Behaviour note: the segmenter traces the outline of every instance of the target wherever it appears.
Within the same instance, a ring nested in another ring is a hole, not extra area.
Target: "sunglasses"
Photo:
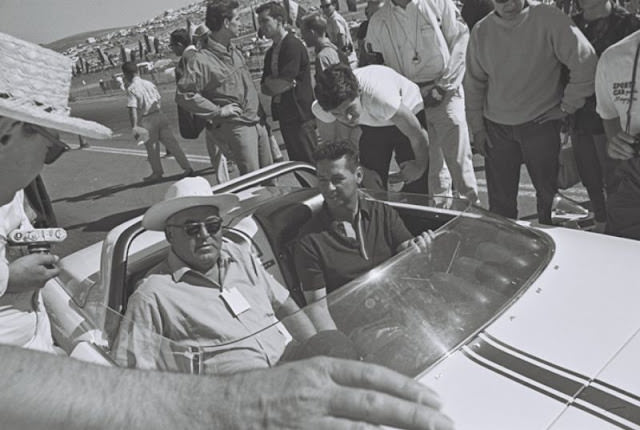
[[[190,222],[183,224],[167,224],[167,227],[173,227],[180,228],[184,231],[187,236],[194,237],[198,236],[201,232],[203,226],[209,235],[214,235],[218,233],[221,229],[222,225],[222,218],[216,218],[200,222]]]
[[[321,4],[320,7],[321,9],[325,9],[330,7],[332,4],[330,3],[328,4]]]
[[[24,129],[29,133],[37,133],[44,137],[51,143],[48,147],[45,157],[44,163],[48,165],[54,162],[65,152],[71,149],[67,144],[60,140],[58,136],[47,129],[30,123],[23,123]]]

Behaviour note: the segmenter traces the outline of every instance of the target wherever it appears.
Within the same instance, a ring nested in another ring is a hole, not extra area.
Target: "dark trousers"
[[[613,190],[608,196],[607,205],[607,221],[606,232],[617,236],[640,240],[640,158],[635,158],[628,161],[620,162],[617,171],[617,181]]]
[[[288,154],[289,160],[294,161],[300,161],[312,163],[312,155],[317,145],[317,138],[315,120],[300,122],[296,121],[280,122],[280,129]]]
[[[587,191],[592,205],[596,221],[601,222],[606,222],[605,183],[612,186],[614,181],[611,177],[615,164],[613,160],[609,158],[606,152],[606,137],[602,134],[594,135],[588,132],[577,130],[572,136],[572,141],[576,163],[581,180]]]
[[[386,188],[388,177],[390,164],[392,155],[395,149],[396,160],[399,164],[405,161],[414,160],[415,156],[408,138],[395,126],[376,127],[360,125],[362,132],[359,143],[360,162],[363,166],[376,172],[380,177],[383,183]],[[422,177],[415,181],[404,186],[402,191],[423,194],[427,194],[428,190],[427,182],[428,166],[425,173]],[[424,110],[416,115],[422,126],[426,129]]]
[[[509,218],[517,219],[517,199],[519,184],[521,163],[524,163],[530,176],[536,192],[538,219],[541,224],[551,224],[551,212],[553,199],[557,191],[557,179],[559,167],[558,161],[560,146],[560,121],[551,121],[541,124],[530,122],[513,126],[498,124],[491,121],[485,120],[490,145],[486,151],[485,164],[490,211]]]

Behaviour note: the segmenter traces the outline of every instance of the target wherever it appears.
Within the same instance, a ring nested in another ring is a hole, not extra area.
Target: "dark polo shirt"
[[[383,262],[393,255],[400,244],[412,237],[396,211],[391,206],[360,198],[359,209],[360,228],[354,225],[354,232],[362,231],[357,238],[349,238],[333,219],[326,205],[302,228],[295,252],[295,260],[296,270],[304,290],[309,291],[325,287],[329,293]]]

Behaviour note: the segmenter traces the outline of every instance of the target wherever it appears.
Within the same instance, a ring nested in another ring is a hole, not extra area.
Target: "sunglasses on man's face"
[[[68,145],[61,140],[58,135],[43,127],[28,123],[24,123],[23,126],[28,133],[36,133],[46,138],[50,143],[47,149],[44,162],[46,165],[51,164],[57,160],[63,153],[71,149]]]
[[[221,229],[222,225],[222,218],[214,218],[216,219],[211,219],[201,222],[190,222],[182,224],[167,224],[167,227],[173,227],[180,228],[184,231],[187,236],[194,237],[198,236],[201,232],[203,227],[209,235],[214,235],[218,233]]]

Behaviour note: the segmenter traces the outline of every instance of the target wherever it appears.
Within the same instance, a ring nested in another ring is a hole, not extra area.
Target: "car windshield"
[[[423,372],[465,343],[505,310],[537,277],[546,266],[553,253],[553,241],[542,232],[522,227],[515,223],[498,218],[476,207],[469,206],[458,216],[454,217],[435,232],[435,237],[428,252],[410,248],[356,279],[319,301],[309,305],[300,312],[310,312],[314,307],[327,306],[331,315],[339,330],[347,336],[363,360],[384,365],[407,375],[416,376]],[[210,372],[229,351],[239,351],[253,336],[221,344],[188,348],[150,334],[150,343],[162,351],[162,357],[188,357],[190,362],[173,369],[168,360],[162,359],[168,370],[198,369],[202,373]],[[275,326],[264,328],[286,333],[285,326],[298,315],[290,315]]]

